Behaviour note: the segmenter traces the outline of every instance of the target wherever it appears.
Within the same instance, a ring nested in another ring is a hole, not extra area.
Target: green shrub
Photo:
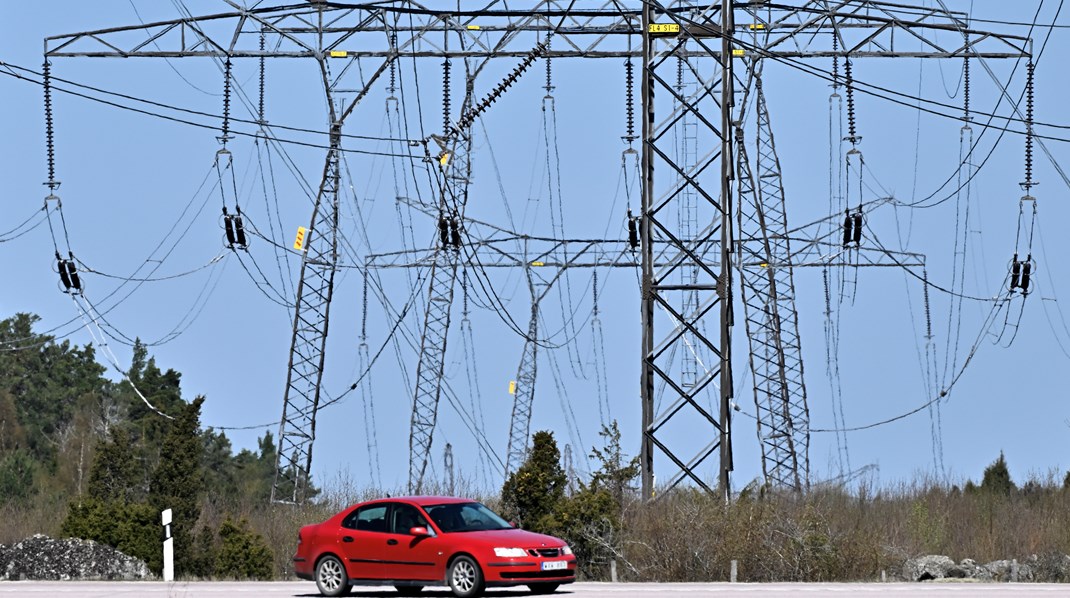
[[[220,527],[219,534],[221,545],[215,565],[215,574],[220,577],[231,579],[246,579],[269,580],[274,578],[272,570],[273,553],[261,535],[249,529],[248,521],[243,518],[236,524],[228,518]]]

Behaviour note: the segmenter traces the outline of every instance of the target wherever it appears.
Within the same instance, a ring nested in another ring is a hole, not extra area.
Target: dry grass
[[[740,581],[853,581],[879,578],[882,569],[895,576],[906,558],[926,554],[944,554],[958,561],[969,557],[981,563],[995,560],[1070,553],[1070,492],[1048,481],[1006,497],[983,492],[967,493],[935,486],[909,487],[873,493],[866,488],[851,494],[838,490],[815,490],[805,496],[777,495],[742,499],[727,505],[717,499],[689,491],[676,492],[650,505],[631,504],[625,513],[622,554],[628,562],[629,579],[659,581],[728,580],[731,560],[738,560]]]
[[[882,570],[895,577],[907,557],[940,553],[957,560],[970,557],[980,563],[1039,555],[1042,562],[1053,555],[1070,554],[1070,492],[1050,478],[1033,481],[1011,496],[963,492],[927,482],[876,491],[866,487],[848,492],[836,489],[817,489],[804,496],[771,494],[744,496],[729,504],[693,490],[677,490],[648,505],[635,500],[624,506],[623,529],[617,537],[621,577],[631,581],[689,581],[728,580],[731,560],[739,561],[739,581],[849,581],[878,579]],[[291,560],[300,526],[322,521],[346,506],[370,498],[405,492],[362,487],[347,475],[328,481],[315,503],[300,507],[254,504],[205,505],[202,520],[217,526],[222,517],[246,517],[254,530],[263,535],[273,550],[277,578],[292,578]],[[0,543],[10,544],[39,532],[56,536],[67,509],[64,500],[42,500],[0,508]],[[462,481],[453,494],[469,496],[495,506],[498,497],[487,496]],[[448,494],[447,488],[429,487],[425,494]]]

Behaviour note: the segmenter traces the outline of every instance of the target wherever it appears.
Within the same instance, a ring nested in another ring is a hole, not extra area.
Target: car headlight
[[[494,553],[497,557],[510,558],[515,558],[527,556],[527,552],[521,548],[516,548],[496,547],[494,549]]]
[[[562,555],[571,555],[574,553],[573,552],[570,546],[566,545],[565,545],[560,551]]]

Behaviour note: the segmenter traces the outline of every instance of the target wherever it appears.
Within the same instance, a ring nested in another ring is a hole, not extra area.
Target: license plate
[[[547,562],[542,562],[542,570],[559,570],[567,568],[567,561],[551,561]]]

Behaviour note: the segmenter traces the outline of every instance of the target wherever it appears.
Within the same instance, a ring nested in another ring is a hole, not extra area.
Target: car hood
[[[565,542],[555,537],[514,528],[515,529],[463,532],[457,532],[456,536],[462,536],[469,540],[500,547],[538,548],[543,547],[552,548],[562,546]]]

